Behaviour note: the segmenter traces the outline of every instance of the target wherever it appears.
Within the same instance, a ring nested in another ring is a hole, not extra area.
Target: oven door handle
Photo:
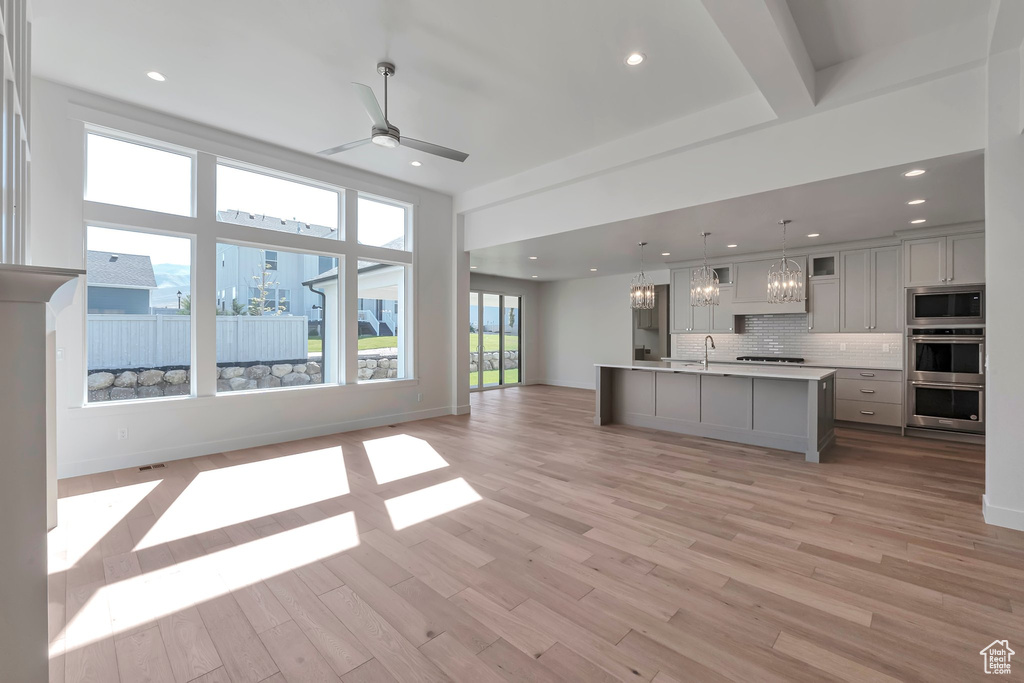
[[[986,387],[982,384],[965,384],[925,381],[916,381],[910,381],[910,385],[918,386],[942,388],[949,388],[971,390],[982,390]]]
[[[911,336],[910,340],[914,342],[940,343],[957,344],[979,344],[984,343],[984,337],[977,336],[967,337],[945,336]]]

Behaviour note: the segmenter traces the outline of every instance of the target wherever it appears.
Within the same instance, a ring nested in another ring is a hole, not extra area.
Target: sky
[[[104,251],[122,254],[149,255],[153,265],[168,264],[189,266],[191,262],[191,239],[135,232],[117,229],[89,226],[87,230],[87,250]]]
[[[187,216],[192,214],[192,160],[190,156],[121,141],[91,133],[88,140],[86,200],[94,201]],[[339,223],[339,192],[228,166],[218,165],[216,210],[233,210],[337,228]],[[358,207],[361,243],[376,246],[385,244],[403,235],[405,228],[405,208],[360,197]],[[90,245],[90,249],[143,253],[160,258],[181,258],[180,252],[169,256],[131,249],[151,249],[149,238],[139,236],[118,249]],[[153,263],[188,263],[188,259],[157,261]]]

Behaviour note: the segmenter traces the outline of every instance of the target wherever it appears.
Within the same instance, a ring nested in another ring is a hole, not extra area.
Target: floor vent
[[[155,469],[160,469],[165,468],[166,464],[160,463],[162,464],[158,464],[143,466],[138,468],[139,471],[147,471]]]

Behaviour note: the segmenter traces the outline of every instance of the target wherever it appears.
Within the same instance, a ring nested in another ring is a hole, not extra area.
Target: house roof
[[[308,235],[318,237],[333,238],[337,230],[326,226],[285,219],[237,210],[223,210],[217,212],[218,221],[252,227],[296,234]]]
[[[102,251],[91,251],[87,252],[87,285],[92,286],[111,286],[153,289],[157,287],[154,271],[150,257],[146,255],[124,254]]]

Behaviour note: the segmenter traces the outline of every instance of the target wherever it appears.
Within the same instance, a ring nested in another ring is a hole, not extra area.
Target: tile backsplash
[[[720,361],[733,360],[739,355],[785,356],[803,357],[809,362],[840,365],[900,369],[903,364],[903,335],[898,333],[810,333],[807,328],[807,314],[743,315],[742,333],[714,335],[717,350],[711,352],[711,359]],[[703,358],[705,334],[672,334],[673,357],[691,359]],[[845,344],[845,350],[841,350],[841,344]]]

